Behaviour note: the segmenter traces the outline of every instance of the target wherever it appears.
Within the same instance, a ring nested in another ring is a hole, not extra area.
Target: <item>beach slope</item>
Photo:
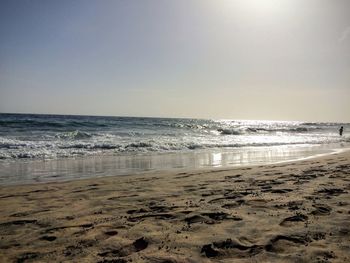
[[[181,262],[350,262],[350,152],[346,152],[302,161],[224,170],[190,171],[119,177],[108,177],[67,182],[0,187],[0,262],[7,262]]]

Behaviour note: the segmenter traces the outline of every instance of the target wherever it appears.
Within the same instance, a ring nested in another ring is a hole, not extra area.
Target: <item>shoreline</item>
[[[265,148],[255,147],[243,149],[212,151],[204,151],[163,153],[127,155],[106,155],[88,156],[73,158],[66,158],[35,160],[21,160],[17,162],[0,162],[1,177],[0,178],[0,186],[40,184],[59,182],[67,182],[75,180],[84,180],[90,178],[95,178],[119,176],[123,177],[128,176],[140,175],[145,176],[155,173],[166,173],[206,171],[212,169],[222,170],[241,168],[254,166],[280,164],[311,159],[343,152],[350,150],[350,145],[339,145],[334,145],[308,146],[286,147],[286,148],[278,146]]]
[[[152,175],[116,176],[40,184],[0,186],[0,229],[2,236],[0,243],[0,256],[6,262],[69,261],[100,262],[184,262],[345,262],[350,261],[350,228],[348,224],[350,217],[350,151],[309,159],[276,164],[250,166],[234,168],[158,173]]]
[[[177,174],[188,173],[194,174],[211,173],[218,173],[239,170],[251,169],[283,165],[287,165],[293,163],[301,163],[318,159],[323,160],[324,158],[331,157],[338,154],[350,154],[350,148],[345,148],[341,149],[329,149],[329,152],[323,153],[315,153],[314,155],[287,160],[279,161],[272,162],[268,163],[246,164],[230,166],[218,167],[205,167],[192,169],[184,168],[175,168],[164,170],[154,170],[139,172],[131,174],[115,175],[111,175],[92,177],[84,178],[66,179],[62,179],[55,181],[43,181],[23,183],[4,184],[0,184],[0,192],[1,188],[12,187],[27,187],[25,186],[34,187],[38,185],[60,184],[73,183],[76,181],[90,181],[107,179],[109,178],[117,180],[118,178],[123,179],[139,177],[141,178],[153,175],[154,174],[161,177],[168,176],[173,176]],[[39,162],[56,161],[58,160],[34,160]],[[82,160],[86,157],[84,157],[79,160]],[[66,160],[65,158],[60,160]]]

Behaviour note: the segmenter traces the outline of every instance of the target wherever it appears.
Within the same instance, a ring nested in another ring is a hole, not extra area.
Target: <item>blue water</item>
[[[139,154],[182,153],[208,151],[233,151],[254,147],[263,147],[292,145],[296,146],[317,145],[323,146],[338,143],[349,143],[350,123],[312,123],[284,121],[250,121],[228,120],[180,119],[156,118],[80,116],[17,114],[0,114],[0,161],[8,161],[22,159],[37,159],[41,160],[67,158],[81,156],[114,156]],[[338,131],[340,126],[344,126],[344,136],[339,136]]]

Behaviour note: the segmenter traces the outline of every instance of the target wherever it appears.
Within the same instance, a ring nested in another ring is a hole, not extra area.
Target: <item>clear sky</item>
[[[289,120],[314,121],[339,121],[350,122],[350,0],[119,0],[92,1],[88,0],[0,0],[0,112],[47,113],[132,116],[187,117],[238,119]]]

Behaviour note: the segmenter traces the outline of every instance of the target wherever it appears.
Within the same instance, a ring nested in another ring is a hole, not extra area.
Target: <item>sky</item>
[[[58,0],[0,0],[0,112],[98,115],[209,118],[222,119],[279,120],[320,121],[350,122],[350,1],[346,0],[140,0]]]

